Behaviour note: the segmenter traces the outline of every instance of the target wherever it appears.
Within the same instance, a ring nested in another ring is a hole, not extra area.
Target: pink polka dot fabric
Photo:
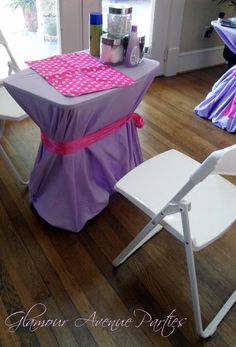
[[[30,61],[26,62],[30,67],[42,76],[54,87],[65,96],[77,96],[104,90],[107,90],[118,87],[123,87],[134,84],[136,81],[127,76],[108,65],[103,65],[99,60],[84,52],[78,53],[72,53],[53,56],[45,59],[34,61]]]

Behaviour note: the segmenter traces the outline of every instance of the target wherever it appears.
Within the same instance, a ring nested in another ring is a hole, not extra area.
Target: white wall
[[[202,39],[202,34],[204,26],[209,25],[212,20],[217,19],[218,13],[222,11],[226,12],[226,16],[229,16],[232,11],[232,7],[225,5],[218,5],[218,0],[185,0],[184,14],[183,18],[182,29],[180,44],[180,52],[184,52],[202,49],[206,48],[219,46],[222,45],[222,41],[219,39],[217,34],[215,33],[208,39]]]
[[[218,0],[172,0],[172,5],[168,20],[169,25],[168,38],[166,46],[166,56],[164,70],[164,74],[167,76],[175,75],[176,73],[188,71],[211,66],[218,65],[224,63],[223,53],[224,43],[220,40],[214,31],[211,38],[203,38],[202,34],[205,26],[210,25],[211,21],[218,18],[218,12],[225,12],[227,17],[234,15],[234,8],[226,5],[227,4],[218,5]]]

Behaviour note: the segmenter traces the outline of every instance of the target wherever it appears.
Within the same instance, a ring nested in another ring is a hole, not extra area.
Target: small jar
[[[101,40],[101,47],[100,52],[101,50],[100,58],[101,62],[105,64],[112,65],[119,65],[123,64],[124,58],[124,49],[123,45],[124,43],[124,39],[111,36],[110,34],[103,34]]]
[[[119,6],[109,7],[108,18],[108,33],[114,36],[121,37],[122,37],[130,33],[131,29],[132,17],[132,7],[123,5],[125,6]]]

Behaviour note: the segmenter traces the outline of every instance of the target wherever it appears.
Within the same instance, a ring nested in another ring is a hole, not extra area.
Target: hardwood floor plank
[[[5,324],[5,321],[8,316],[8,314],[5,308],[5,305],[1,298],[0,299],[0,323],[1,321],[0,328],[0,346],[19,347],[21,346],[17,337],[14,333],[9,332]],[[2,268],[1,271],[1,275],[3,271],[3,269]],[[1,296],[2,294],[2,289],[1,291]],[[2,283],[3,283],[2,279],[1,282]]]
[[[25,246],[30,254],[31,254],[37,267],[35,274],[40,276],[44,282],[49,293],[54,293],[58,307],[61,307],[61,311],[64,315],[64,318],[70,320],[70,328],[78,344],[82,339],[86,345],[93,346],[97,345],[86,327],[82,329],[77,329],[73,323],[80,315],[79,311],[88,310],[90,306],[89,303],[72,276],[70,274],[62,260],[48,238],[45,235],[45,230],[40,231],[40,226],[35,228],[35,223],[37,227],[38,217],[31,225],[31,229],[29,232],[29,226],[21,220],[21,234],[23,238]],[[49,296],[41,296],[34,300],[37,302],[45,302]],[[24,206],[22,204],[19,208],[24,210]],[[76,309],[76,304],[79,308],[79,310]],[[96,338],[99,342],[99,338],[97,335]],[[27,222],[31,223],[31,218]],[[46,253],[47,258],[45,258],[44,253]],[[70,346],[74,346],[73,341]],[[15,223],[18,224],[15,217]],[[60,331],[65,330],[62,327]],[[34,213],[31,217],[35,217]],[[12,205],[14,207],[14,201]]]

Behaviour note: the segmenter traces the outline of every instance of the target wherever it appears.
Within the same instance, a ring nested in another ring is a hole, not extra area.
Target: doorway
[[[42,58],[59,53],[60,47],[59,49],[58,29],[57,0],[1,0],[0,5],[0,21],[1,29],[16,60],[21,69],[26,67],[24,62],[28,60],[33,60]]]

